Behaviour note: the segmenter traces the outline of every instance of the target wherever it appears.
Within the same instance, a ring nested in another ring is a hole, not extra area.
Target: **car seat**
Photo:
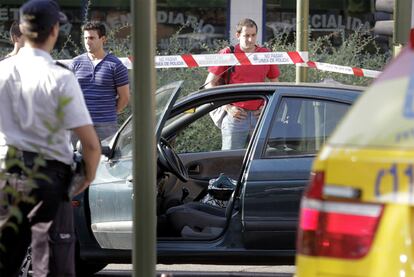
[[[226,227],[227,221],[233,209],[233,205],[234,191],[226,208],[211,205],[199,202],[190,202],[182,205],[169,208],[166,213],[167,219],[168,221],[175,231],[185,238],[210,238],[217,237],[224,229]]]

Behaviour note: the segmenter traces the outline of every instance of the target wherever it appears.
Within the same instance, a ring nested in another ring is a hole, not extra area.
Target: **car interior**
[[[220,235],[224,230],[232,214],[237,213],[233,206],[233,202],[237,180],[240,176],[247,145],[244,149],[221,151],[221,141],[209,151],[191,152],[181,149],[179,155],[173,147],[180,144],[180,133],[200,121],[209,121],[209,128],[218,133],[221,131],[213,124],[207,112],[213,109],[209,103],[199,107],[192,112],[176,115],[167,123],[157,147],[158,155],[158,167],[157,216],[158,238],[166,239],[170,238],[177,239],[211,239]],[[212,186],[216,179],[218,184],[222,184],[221,179],[231,184],[226,188],[219,188]]]

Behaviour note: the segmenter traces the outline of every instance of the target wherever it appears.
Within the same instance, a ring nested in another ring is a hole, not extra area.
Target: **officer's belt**
[[[34,162],[37,157],[42,156],[38,153],[17,149],[15,148],[16,147],[10,146],[14,148],[15,153],[15,158],[22,160],[26,165],[29,164],[33,164],[34,166]],[[46,164],[44,167],[45,168],[53,170],[55,169],[58,170],[71,170],[71,166],[59,161],[55,160],[42,159],[44,160]]]

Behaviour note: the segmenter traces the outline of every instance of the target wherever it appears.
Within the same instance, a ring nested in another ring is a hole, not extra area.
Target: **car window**
[[[283,97],[274,118],[271,129],[269,130],[264,157],[269,158],[290,155],[301,155],[316,154],[321,148],[349,107],[349,104],[342,103],[331,101],[314,99]]]
[[[132,120],[130,120],[125,126],[119,134],[115,149],[114,158],[121,159],[121,158],[130,157],[132,156],[132,151],[133,143],[132,136],[133,138],[132,125]]]
[[[210,111],[210,104],[203,104],[199,106],[188,110],[181,114],[176,115],[167,121],[166,126],[181,124],[177,122],[187,122],[184,127],[178,127],[179,131],[175,133],[174,140],[172,142],[177,153],[196,153],[203,152],[220,151],[222,147],[221,129],[215,125],[208,111]],[[249,135],[242,149],[246,149],[251,139]],[[263,105],[266,105],[266,100],[264,99]],[[261,100],[263,99],[252,99],[254,101]],[[193,116],[193,119],[188,118]]]
[[[213,121],[208,114],[207,114],[193,122],[181,130],[176,136],[174,142],[174,146],[177,153],[188,153],[205,152],[216,151],[221,150],[221,136],[220,129],[214,125]]]

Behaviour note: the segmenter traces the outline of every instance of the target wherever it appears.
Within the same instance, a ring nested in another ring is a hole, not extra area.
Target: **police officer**
[[[18,176],[21,186],[15,186],[17,190],[28,191],[29,196],[33,197],[34,203],[22,201],[18,207],[23,216],[21,221],[9,216],[8,223],[16,224],[17,232],[7,224],[0,229],[1,234],[0,243],[4,250],[0,248],[0,276],[12,277],[17,276],[27,248],[31,242],[33,267],[33,276],[74,276],[73,264],[66,265],[64,259],[73,260],[74,247],[62,248],[66,240],[73,245],[73,231],[51,237],[51,228],[54,218],[58,218],[62,221],[72,221],[72,213],[67,195],[72,176],[73,149],[70,143],[70,133],[72,129],[81,140],[86,171],[84,180],[75,193],[79,193],[89,186],[94,179],[100,155],[100,145],[78,83],[72,72],[54,62],[50,54],[57,40],[59,32],[59,24],[66,22],[66,17],[60,10],[56,0],[29,0],[20,9],[20,29],[25,39],[25,45],[18,54],[0,62],[0,161],[7,166],[2,170]],[[48,178],[38,175],[34,176],[35,187],[28,189],[29,183],[24,179],[28,172],[12,162],[15,159],[21,160],[26,168],[35,170]],[[39,155],[46,163],[39,163]],[[14,184],[10,180],[6,186]]]

